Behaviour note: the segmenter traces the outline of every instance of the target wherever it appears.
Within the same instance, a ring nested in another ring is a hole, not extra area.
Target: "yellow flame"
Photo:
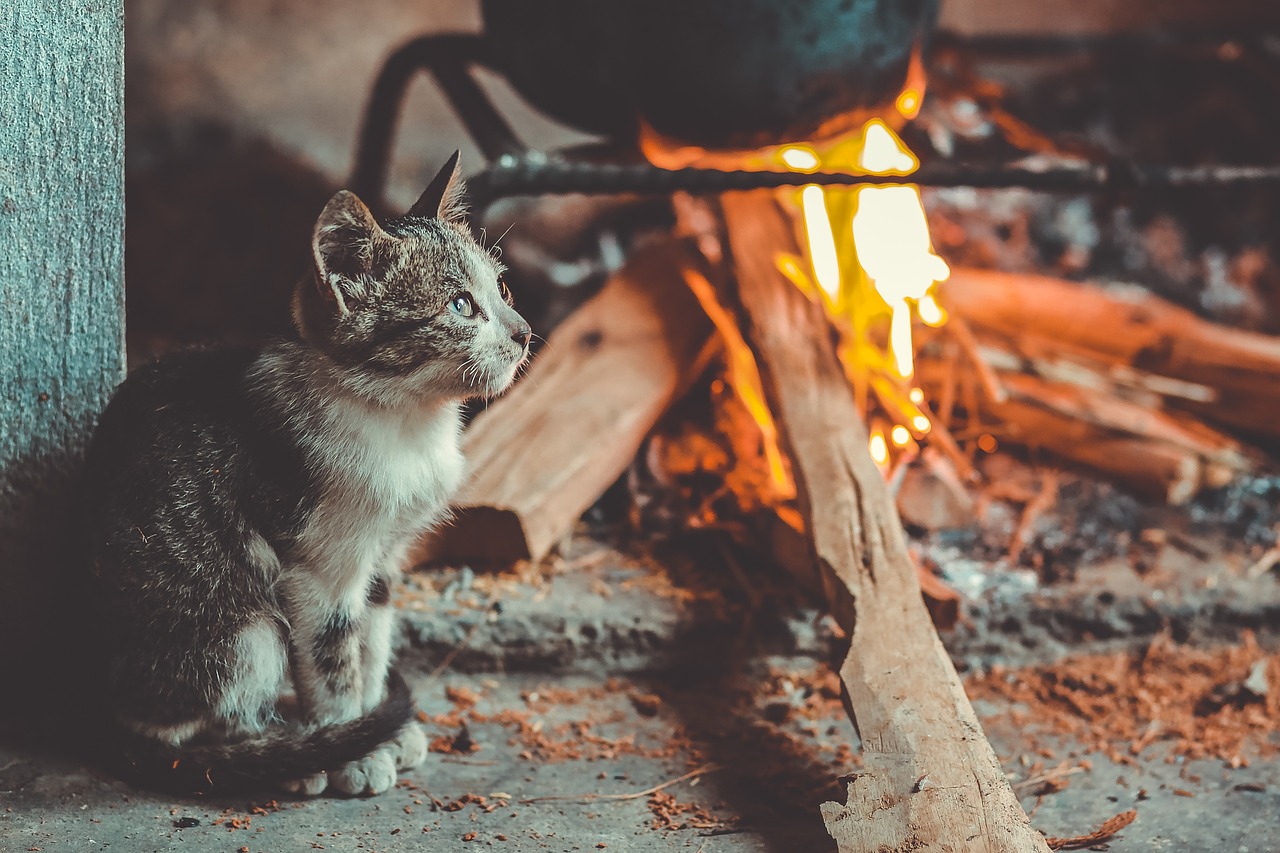
[[[869,451],[872,458],[875,463],[882,468],[888,464],[890,458],[889,451],[885,436],[881,430],[878,428],[872,431],[869,440]]]
[[[946,312],[938,303],[932,294],[926,294],[917,301],[917,311],[920,318],[927,326],[938,327],[944,324],[947,318]]]
[[[900,115],[908,121],[916,118],[923,104],[924,96],[927,85],[927,78],[921,56],[920,46],[918,42],[911,54],[908,66],[907,77],[903,88],[895,102],[895,107]]]
[[[918,114],[922,101],[921,94],[915,89],[909,86],[902,91],[895,102],[895,107],[902,116],[909,119],[913,118]]]
[[[780,153],[780,158],[790,169],[797,172],[808,173],[817,171],[820,165],[820,161],[814,150],[806,146],[790,146],[783,149]]]
[[[810,260],[819,286],[834,301],[839,297],[841,289],[840,265],[831,224],[826,210],[824,190],[818,185],[807,185],[802,192],[802,206]]]
[[[930,315],[936,317],[938,304],[929,295],[935,284],[949,277],[949,267],[933,250],[926,217],[918,189],[913,185],[860,187],[852,227],[859,262],[890,309],[890,348],[898,375],[909,378],[914,372],[910,301],[918,302],[930,297]],[[860,164],[866,171],[879,174],[908,173],[918,167],[918,160],[881,120],[867,123]]]
[[[854,385],[859,408],[865,411],[869,387],[897,425],[887,431],[876,429],[869,438],[869,449],[879,465],[889,463],[892,445],[904,449],[933,429],[928,415],[923,411],[924,393],[906,383],[914,374],[913,316],[932,327],[944,323],[947,316],[932,294],[935,286],[950,275],[949,267],[934,251],[919,190],[914,184],[907,183],[843,189],[806,185],[796,195],[803,217],[807,255],[804,269],[795,257],[778,257],[779,270],[814,299],[820,289],[835,320],[846,336],[839,349]],[[920,163],[884,120],[871,119],[860,133],[823,146],[793,145],[777,150],[776,157],[789,169],[806,174],[825,169],[908,176]],[[903,116],[915,115],[923,96],[923,75],[918,83],[909,81],[895,104]],[[873,342],[875,333],[887,319],[887,344]]]

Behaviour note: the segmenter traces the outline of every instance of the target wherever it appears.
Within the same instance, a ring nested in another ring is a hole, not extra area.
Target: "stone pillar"
[[[0,699],[26,692],[12,680],[19,664],[37,661],[59,627],[49,593],[64,594],[59,578],[66,560],[62,547],[69,541],[68,510],[79,462],[92,426],[124,371],[123,255],[124,222],[123,179],[123,0],[71,3],[42,0],[0,1],[0,673],[13,690],[0,688]]]

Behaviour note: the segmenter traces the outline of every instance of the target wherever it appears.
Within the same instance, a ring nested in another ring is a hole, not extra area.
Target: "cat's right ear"
[[[379,243],[389,238],[378,224],[368,207],[352,192],[343,189],[332,197],[318,218],[313,232],[312,247],[316,286],[322,299],[343,315],[369,295],[370,288],[375,285]]]
[[[437,219],[450,222],[461,222],[465,216],[466,209],[465,200],[466,191],[461,177],[460,150],[455,150],[411,208],[406,215]]]

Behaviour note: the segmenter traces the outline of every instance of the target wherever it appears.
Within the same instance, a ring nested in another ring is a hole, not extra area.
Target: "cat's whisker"
[[[496,258],[501,257],[501,250],[500,243],[514,227],[515,223],[513,221],[507,228],[493,243],[488,249],[489,253]]]

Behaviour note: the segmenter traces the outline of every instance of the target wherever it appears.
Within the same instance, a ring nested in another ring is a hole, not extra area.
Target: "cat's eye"
[[[476,316],[477,310],[474,300],[469,293],[459,293],[453,297],[449,303],[451,310],[463,317],[470,318]]]

